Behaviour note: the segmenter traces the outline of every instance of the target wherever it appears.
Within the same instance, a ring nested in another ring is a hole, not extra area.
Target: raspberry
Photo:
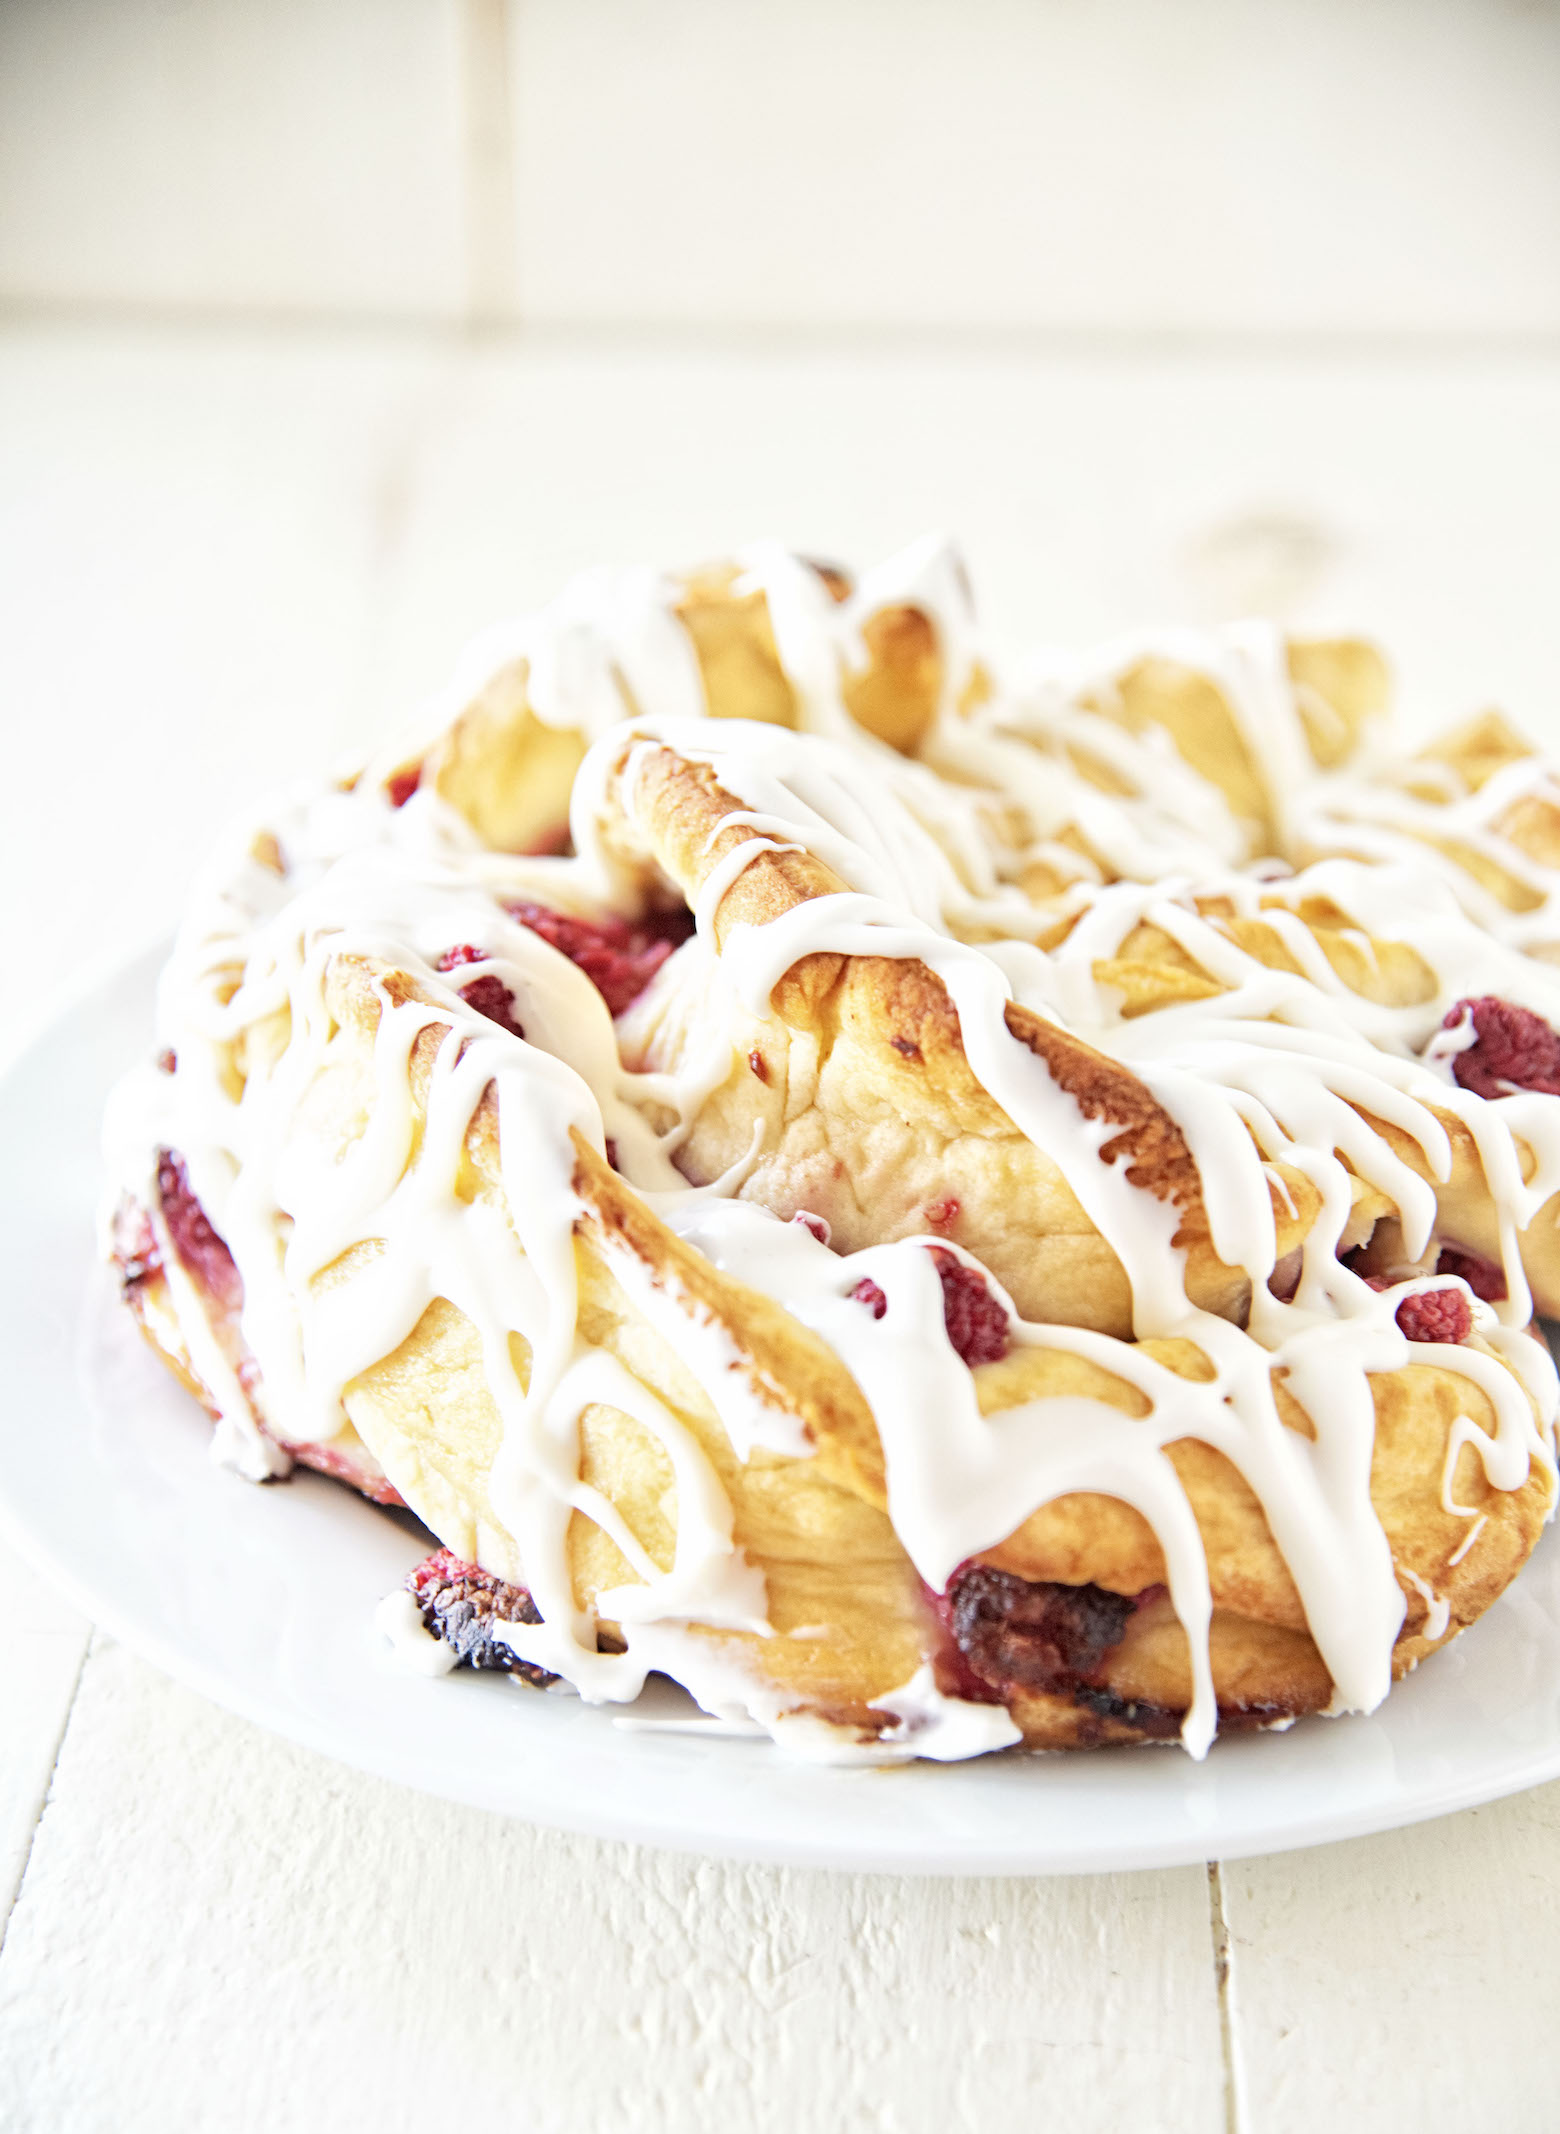
[[[1444,1018],[1442,1028],[1451,1029],[1470,1017],[1475,1034],[1474,1044],[1450,1057],[1456,1082],[1479,1096],[1492,1099],[1508,1093],[1507,1085],[1535,1093],[1560,1095],[1560,1035],[1536,1014],[1492,995],[1459,1001]]]
[[[387,781],[386,793],[392,807],[398,809],[407,803],[418,788],[421,776],[421,766],[417,765],[397,773]]]
[[[999,1360],[1007,1353],[1009,1342],[1009,1317],[980,1274],[943,1247],[931,1248],[942,1286],[945,1329],[951,1345],[967,1366]],[[873,1318],[881,1320],[887,1312],[887,1297],[879,1285],[865,1277],[848,1294],[872,1311]]]
[[[519,1585],[506,1582],[440,1548],[414,1567],[404,1583],[417,1602],[427,1632],[453,1647],[458,1665],[519,1675],[534,1686],[544,1687],[556,1677],[522,1659],[495,1633],[495,1625],[510,1622],[539,1625],[541,1618],[528,1591]]]
[[[512,995],[495,974],[488,974],[470,982],[459,990],[467,1004],[513,1036],[524,1039],[524,1028],[514,1016]]]
[[[791,1219],[792,1223],[804,1227],[821,1245],[828,1246],[831,1241],[831,1227],[826,1219],[809,1211],[798,1211]],[[883,1293],[874,1285],[865,1283],[858,1286],[858,1291],[863,1288],[870,1288],[876,1291],[876,1295],[881,1298]],[[882,1317],[882,1310],[876,1310],[875,1316]],[[882,1309],[886,1309],[886,1300],[884,1300]]]
[[[1505,1300],[1508,1293],[1503,1267],[1480,1255],[1453,1245],[1441,1244],[1436,1267],[1437,1274],[1460,1278],[1477,1298],[1484,1302],[1497,1303]]]
[[[488,973],[457,989],[468,1005],[515,1037],[524,1038],[524,1030],[514,1014],[513,997],[496,974]],[[485,952],[467,943],[445,951],[436,965],[440,973],[447,973],[462,966],[486,960]]]
[[[1460,1289],[1449,1288],[1419,1292],[1403,1300],[1395,1314],[1396,1324],[1408,1340],[1416,1342],[1462,1342],[1472,1330],[1473,1318],[1470,1302]],[[1380,1293],[1395,1285],[1384,1277],[1366,1276],[1367,1286]]]
[[[1413,1294],[1400,1304],[1395,1315],[1398,1328],[1411,1342],[1460,1343],[1471,1333],[1473,1324],[1472,1305],[1460,1289],[1450,1287]]]
[[[587,920],[528,902],[508,906],[511,915],[571,960],[597,987],[613,1016],[620,1015],[638,997],[670,954],[692,932],[692,918],[684,912],[636,926],[614,916]]]
[[[944,1248],[935,1247],[931,1250],[942,1283],[945,1324],[949,1342],[968,1367],[1002,1359],[1009,1347],[1009,1317],[980,1274]]]
[[[172,1243],[184,1267],[213,1300],[233,1311],[242,1305],[243,1287],[231,1254],[224,1240],[216,1233],[189,1185],[184,1158],[167,1149],[158,1151],[157,1185],[160,1204]]]

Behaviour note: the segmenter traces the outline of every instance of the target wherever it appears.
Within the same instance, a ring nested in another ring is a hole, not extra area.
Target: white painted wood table
[[[937,521],[963,529],[988,610],[1006,630],[1079,636],[1133,621],[1276,600],[1298,617],[1364,622],[1396,649],[1411,706],[1447,716],[1496,698],[1558,740],[1560,521],[1553,508],[1560,364],[1535,356],[1090,357],[1040,348],[684,353],[672,347],[12,327],[0,340],[0,866],[6,1050],[168,923],[214,819],[276,777],[364,740],[436,682],[464,634],[602,556],[690,559],[762,532],[861,559]],[[0,2127],[22,2134],[491,2130],[930,2129],[1019,2125],[1092,2129],[1548,2129],[1560,2122],[1548,2047],[1560,1955],[1560,1786],[1419,1829],[1303,1855],[1093,1880],[931,1882],[748,1869],[538,1832],[361,1777],[231,1719],[92,1631],[18,1562],[5,1562],[0,1678]]]

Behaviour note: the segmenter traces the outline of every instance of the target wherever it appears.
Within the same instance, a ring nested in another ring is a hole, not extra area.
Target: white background
[[[861,561],[935,523],[962,532],[987,610],[1003,632],[1068,636],[1255,605],[1374,629],[1396,657],[1411,718],[1426,722],[1498,700],[1559,742],[1560,11],[1466,0],[1038,0],[1033,6],[642,0],[10,0],[0,15],[0,910],[5,1048],[168,922],[215,818],[268,782],[367,742],[436,682],[465,633],[601,557],[695,558],[764,532]],[[1548,2128],[1560,1895],[1560,1790],[1313,1856],[1082,1882],[933,1884],[744,1870],[538,1834],[356,1777],[223,1716],[100,1639],[12,1561],[0,1642],[0,1915],[0,2126],[44,2134],[401,2128],[926,2130],[1029,2123],[1073,2129]]]

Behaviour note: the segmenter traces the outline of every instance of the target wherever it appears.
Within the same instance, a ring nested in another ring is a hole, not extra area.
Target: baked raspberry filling
[[[1096,1586],[1027,1581],[1011,1573],[973,1563],[956,1570],[945,1594],[929,1596],[950,1635],[956,1693],[975,1701],[1005,1701],[1027,1689],[1067,1698],[1098,1718],[1119,1721],[1152,1738],[1170,1739],[1180,1731],[1180,1715],[1165,1708],[1120,1697],[1100,1684],[1097,1677],[1137,1607],[1164,1594],[1164,1587],[1152,1587],[1136,1597],[1119,1596]]]
[[[407,803],[418,788],[421,777],[421,764],[396,773],[387,783],[386,790],[391,806],[397,810]]]
[[[1493,1303],[1504,1301],[1508,1293],[1504,1270],[1500,1265],[1462,1247],[1444,1244],[1440,1248],[1436,1269],[1438,1274],[1459,1278],[1465,1282],[1474,1295],[1482,1301]]]
[[[938,1605],[965,1664],[990,1689],[1005,1690],[1017,1686],[1068,1692],[1096,1677],[1107,1656],[1120,1642],[1136,1601],[1090,1584],[1075,1586],[1027,1580],[1001,1569],[971,1563],[956,1571]]]
[[[588,920],[527,902],[508,906],[510,914],[566,956],[597,986],[613,1016],[620,1015],[643,992],[667,957],[693,932],[693,920],[687,912],[668,914],[636,926],[612,916]]]
[[[520,1658],[496,1633],[496,1626],[507,1621],[535,1625],[542,1621],[526,1588],[499,1579],[441,1547],[418,1564],[406,1578],[406,1588],[416,1600],[427,1632],[453,1648],[459,1666],[515,1674],[541,1688],[557,1678]]]
[[[945,1325],[951,1345],[969,1367],[1002,1359],[1009,1347],[1009,1321],[1007,1313],[979,1273],[944,1248],[931,1249],[942,1284]]]
[[[1165,1707],[1119,1695],[1098,1680],[1110,1653],[1120,1644],[1129,1618],[1139,1609],[1166,1599],[1165,1585],[1153,1585],[1130,1597],[1097,1587],[1025,1580],[1014,1574],[972,1562],[957,1569],[943,1594],[928,1593],[929,1601],[949,1633],[950,1650],[942,1662],[956,1694],[975,1701],[1006,1702],[1027,1689],[1067,1698],[1095,1718],[1118,1722],[1151,1739],[1173,1739],[1181,1730],[1182,1714]],[[1220,1729],[1261,1728],[1292,1715],[1279,1703],[1220,1703]]]
[[[1450,1057],[1456,1082],[1481,1097],[1496,1098],[1509,1093],[1509,1087],[1541,1094],[1560,1095],[1560,1035],[1535,1013],[1492,995],[1458,1001],[1444,1019],[1442,1028],[1451,1030],[1470,1018],[1475,1035],[1474,1043]]]
[[[243,1299],[242,1283],[226,1242],[216,1233],[189,1184],[185,1162],[181,1155],[165,1149],[158,1152],[157,1188],[161,1208],[172,1243],[184,1267],[213,1300],[232,1311],[240,1309]]]
[[[992,1293],[982,1276],[943,1247],[932,1247],[932,1255],[942,1285],[945,1328],[951,1345],[968,1367],[1002,1359],[1009,1347],[1009,1321],[1007,1312]],[[886,1295],[878,1284],[864,1277],[848,1294],[869,1309],[875,1319],[883,1319],[888,1307]]]
[[[457,988],[467,1004],[513,1036],[523,1039],[525,1032],[514,1013],[514,998],[495,973],[488,973]],[[469,944],[463,944],[443,952],[436,967],[442,973],[448,973],[463,966],[487,960],[485,952]]]

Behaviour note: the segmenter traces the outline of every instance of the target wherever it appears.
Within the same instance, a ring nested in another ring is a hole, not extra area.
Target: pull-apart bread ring
[[[859,583],[773,551],[685,579],[598,577],[495,641],[415,742],[232,833],[200,882],[161,993],[161,1052],[115,1098],[108,1246],[141,1329],[216,1418],[219,1455],[258,1480],[304,1463],[417,1513],[438,1541],[379,1619],[410,1665],[487,1667],[612,1703],[669,1674],[709,1712],[829,1758],[963,1757],[1017,1743],[1050,1749],[1179,1736],[1200,1755],[1218,1731],[1375,1707],[1398,1677],[1477,1618],[1521,1570],[1554,1506],[1556,1375],[1529,1319],[1560,1304],[1560,980],[1465,913],[1434,867],[1334,857],[1275,871],[1307,790],[1282,812],[1221,787],[1198,727],[1211,701],[1177,672],[1027,697],[974,635],[962,574],[943,545],[927,544]],[[1380,707],[1375,655],[1268,640],[1262,671],[1319,788],[1339,777]],[[1242,686],[1225,642],[1207,653],[1210,690]],[[1238,732],[1261,754],[1248,690]]]

